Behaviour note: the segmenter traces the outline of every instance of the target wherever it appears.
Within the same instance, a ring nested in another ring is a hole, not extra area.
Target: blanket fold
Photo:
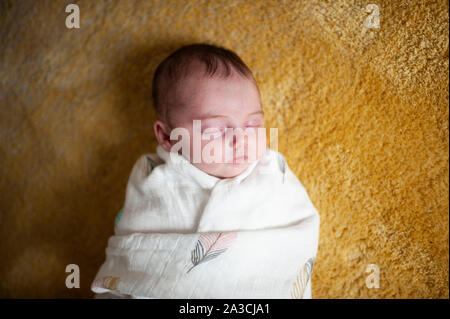
[[[270,149],[242,173],[234,178],[222,179],[207,174],[195,167],[179,154],[165,151],[159,144],[156,154],[146,154],[140,157],[133,168],[128,182],[123,213],[115,227],[115,234],[109,238],[106,250],[106,259],[91,286],[93,292],[149,298],[311,298],[310,280],[318,245],[319,231],[319,216],[301,183],[289,168],[283,156],[278,152]]]

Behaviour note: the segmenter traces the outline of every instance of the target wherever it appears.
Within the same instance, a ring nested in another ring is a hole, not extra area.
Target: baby
[[[264,115],[258,86],[252,73],[242,60],[232,51],[208,44],[194,44],[180,48],[164,60],[154,72],[152,97],[158,118],[153,127],[158,143],[156,154],[143,154],[133,167],[127,186],[124,208],[116,219],[115,234],[108,240],[107,257],[90,288],[98,294],[132,298],[311,298],[311,274],[318,246],[319,217],[303,186],[289,168],[283,156],[266,146]]]

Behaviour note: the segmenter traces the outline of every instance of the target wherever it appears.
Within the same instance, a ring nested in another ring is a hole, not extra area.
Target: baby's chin
[[[212,166],[210,165],[205,165],[198,168],[210,175],[223,179],[228,178],[232,178],[237,176],[246,170],[246,169],[252,164],[246,161],[241,163],[230,163],[216,164]]]

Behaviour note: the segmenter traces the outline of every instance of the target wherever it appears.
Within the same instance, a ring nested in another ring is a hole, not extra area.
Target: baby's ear
[[[157,120],[153,125],[155,136],[158,142],[166,151],[170,151],[171,146],[172,142],[170,138],[170,135],[171,131],[167,124],[166,124],[160,120]]]

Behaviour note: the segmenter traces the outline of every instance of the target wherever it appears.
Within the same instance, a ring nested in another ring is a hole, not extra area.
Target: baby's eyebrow
[[[204,114],[206,115],[198,116],[197,115],[196,119],[203,119],[220,118],[227,118],[227,116],[221,115],[216,115],[208,114]]]
[[[249,115],[254,115],[259,114],[264,115],[264,112],[261,110],[253,112],[247,115],[251,116]]]
[[[204,114],[204,115],[196,117],[198,119],[202,119],[219,118],[228,118],[228,116],[222,115]],[[253,112],[249,114],[247,115],[249,116],[259,114],[264,115],[264,112],[261,110]]]

